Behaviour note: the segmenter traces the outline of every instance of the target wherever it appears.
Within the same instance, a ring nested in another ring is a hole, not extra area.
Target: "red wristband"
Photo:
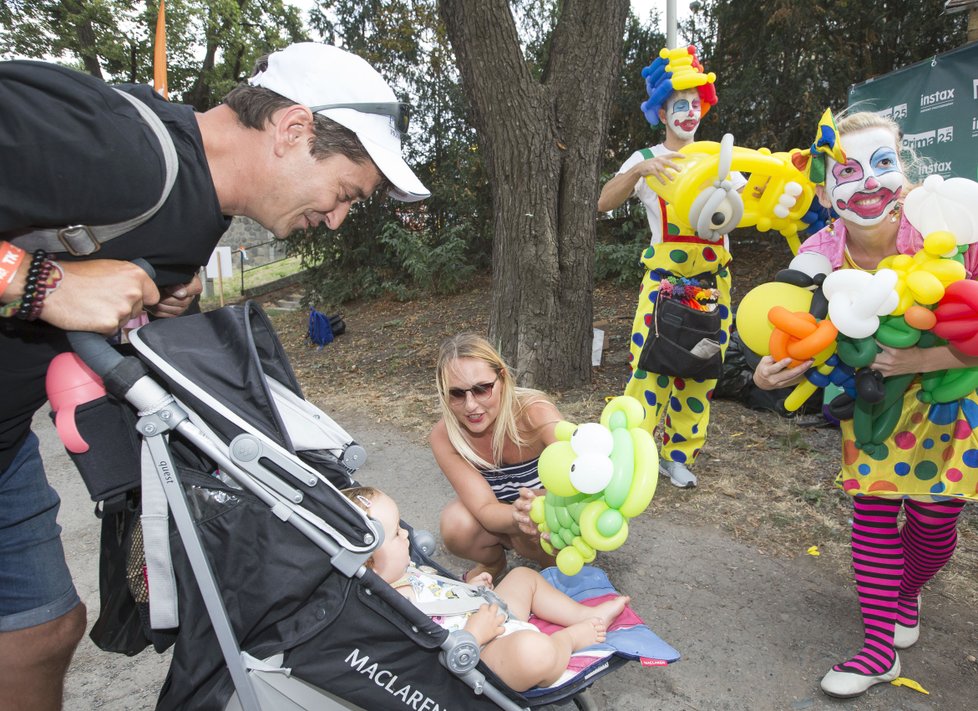
[[[26,254],[24,250],[9,242],[4,241],[0,241],[0,296],[4,295],[3,294],[13,281],[16,276],[17,271]]]

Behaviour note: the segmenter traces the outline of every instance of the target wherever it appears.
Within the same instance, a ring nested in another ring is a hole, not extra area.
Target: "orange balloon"
[[[933,311],[923,306],[915,304],[909,307],[904,314],[904,318],[907,324],[919,330],[930,330],[937,322],[937,318]]]
[[[813,315],[807,312],[792,312],[781,306],[776,305],[771,308],[768,314],[768,319],[775,328],[782,330],[796,338],[805,338],[816,331],[816,321]]]

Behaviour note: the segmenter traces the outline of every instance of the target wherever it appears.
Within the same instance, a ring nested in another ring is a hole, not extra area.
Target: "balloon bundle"
[[[695,278],[667,277],[660,282],[659,293],[659,298],[669,298],[678,301],[684,305],[696,310],[705,311],[713,311],[717,308],[719,301],[719,290]]]
[[[885,378],[871,367],[882,345],[893,348],[931,347],[948,343],[967,355],[978,355],[978,283],[967,278],[962,255],[978,238],[978,183],[961,178],[929,176],[921,187],[909,193],[903,207],[908,221],[924,235],[923,247],[913,255],[901,254],[883,259],[874,274],[854,269],[832,270],[827,258],[814,253],[800,253],[775,282],[761,285],[744,296],[737,313],[737,327],[746,346],[757,353],[779,359],[790,357],[795,365],[811,358],[814,366],[785,403],[786,410],[797,409],[816,388],[834,382],[845,391],[829,405],[833,417],[853,420],[856,446],[871,454],[879,450],[900,419],[904,394],[917,375],[909,374]],[[918,398],[925,403],[949,403],[971,394],[978,388],[978,368],[968,367],[923,374]]]
[[[555,555],[558,568],[566,575],[576,575],[585,564],[594,560],[598,551],[610,551],[622,546],[628,535],[628,520],[643,512],[653,497],[658,479],[658,455],[652,437],[641,425],[644,419],[644,407],[630,396],[618,396],[604,407],[600,422],[577,425],[565,421],[558,424],[556,432],[558,439],[544,450],[539,460],[539,477],[548,493],[534,500],[530,514],[541,533],[541,546],[548,554]]]

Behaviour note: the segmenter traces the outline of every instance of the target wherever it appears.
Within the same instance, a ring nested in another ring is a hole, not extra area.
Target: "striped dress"
[[[542,488],[538,473],[538,458],[533,459],[522,463],[509,465],[494,469],[483,469],[479,470],[489,485],[498,501],[505,503],[512,502],[519,498],[519,488],[538,489]]]

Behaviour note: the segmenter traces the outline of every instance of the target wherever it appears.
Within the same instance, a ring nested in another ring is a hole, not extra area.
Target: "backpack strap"
[[[165,168],[165,179],[162,193],[156,204],[137,217],[114,224],[97,226],[73,225],[60,228],[47,228],[31,230],[20,234],[9,240],[29,251],[43,249],[48,252],[67,252],[74,256],[85,256],[98,251],[103,243],[128,232],[151,218],[162,206],[170,194],[178,173],[178,157],[172,138],[159,116],[142,101],[128,93],[115,89],[117,93],[130,102],[153,132],[161,146]]]

